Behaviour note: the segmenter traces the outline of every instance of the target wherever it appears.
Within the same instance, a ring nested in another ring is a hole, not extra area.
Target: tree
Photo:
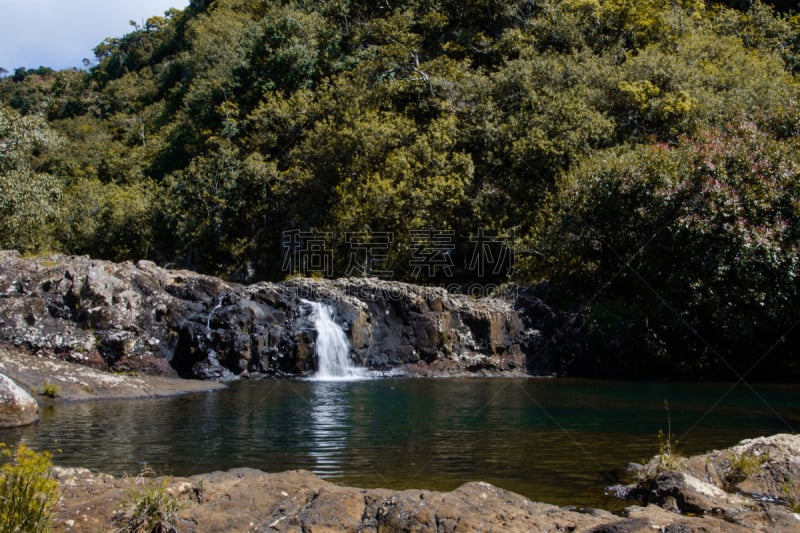
[[[45,152],[62,146],[62,140],[40,116],[22,116],[0,103],[0,247],[27,252],[31,252],[48,248],[53,244],[52,224],[56,222],[60,210],[59,203],[62,191],[62,185],[59,179],[49,174],[36,171],[34,160]]]
[[[546,217],[536,244],[544,253],[547,275],[574,299],[588,303],[596,340],[602,348],[600,360],[579,362],[595,370],[631,360],[650,371],[668,362],[671,371],[741,375],[761,363],[760,357],[770,354],[769,364],[798,371],[796,353],[785,336],[800,317],[796,303],[800,294],[800,166],[795,158],[796,142],[778,141],[749,121],[740,121],[723,128],[707,128],[673,146],[663,144],[608,150],[584,161],[560,182],[550,217]]]

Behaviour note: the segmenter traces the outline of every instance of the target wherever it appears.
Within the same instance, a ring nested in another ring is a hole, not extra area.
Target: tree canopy
[[[27,250],[54,249],[118,260],[148,258],[241,280],[278,279],[292,275],[375,274],[416,281],[458,284],[548,281],[553,294],[587,312],[587,324],[603,350],[591,350],[591,362],[576,352],[575,366],[599,368],[647,356],[647,369],[662,365],[711,372],[719,368],[743,372],[767,351],[786,368],[797,369],[789,331],[800,318],[798,286],[798,172],[800,16],[757,1],[717,4],[694,0],[404,0],[393,2],[346,0],[193,0],[185,10],[171,10],[95,47],[96,63],[87,71],[20,70],[0,80],[0,230],[3,246]],[[496,262],[484,269],[477,252]]]

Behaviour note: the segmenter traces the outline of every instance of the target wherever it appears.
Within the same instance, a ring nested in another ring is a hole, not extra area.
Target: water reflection
[[[335,476],[343,474],[345,465],[343,459],[344,453],[348,448],[348,437],[350,422],[348,398],[347,393],[349,388],[347,383],[331,381],[312,382],[308,403],[310,422],[309,454],[315,463],[313,472],[323,476]]]
[[[800,385],[758,386],[758,395],[743,385],[724,396],[731,385],[597,382],[581,380],[445,379],[437,380],[387,379],[347,382],[272,381],[241,383],[222,393],[158,400],[75,403],[44,410],[39,425],[15,430],[0,430],[0,441],[11,443],[22,441],[36,449],[52,450],[56,462],[68,466],[84,466],[116,474],[135,474],[144,462],[159,471],[183,475],[247,466],[271,472],[307,468],[332,481],[367,487],[452,489],[467,481],[485,480],[535,499],[560,504],[611,506],[601,490],[628,462],[641,460],[657,452],[656,432],[667,427],[663,399],[669,399],[673,431],[682,437],[681,452],[688,454],[728,446],[743,438],[794,430],[800,423]]]

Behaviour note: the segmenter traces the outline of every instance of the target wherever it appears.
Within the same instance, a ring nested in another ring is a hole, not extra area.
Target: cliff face
[[[450,374],[467,372],[552,374],[559,371],[559,354],[570,351],[563,338],[556,338],[566,320],[526,290],[519,290],[499,298],[472,298],[448,293],[443,289],[361,278],[333,280],[298,279],[280,283],[235,284],[192,272],[161,269],[151,262],[114,263],[82,257],[57,256],[28,260],[13,252],[0,252],[0,342],[102,368],[225,380],[242,374],[299,375],[315,370],[314,345],[316,334],[307,300],[327,303],[352,343],[352,358],[362,365],[377,370],[424,374]]]

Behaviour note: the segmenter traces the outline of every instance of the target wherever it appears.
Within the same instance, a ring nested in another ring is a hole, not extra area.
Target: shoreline
[[[99,370],[83,365],[29,353],[17,348],[0,345],[0,373],[5,374],[28,392],[41,404],[47,404],[80,401],[121,400],[170,397],[191,394],[213,392],[228,389],[226,384],[214,381],[189,380],[176,377],[155,376],[142,374],[113,373]],[[57,393],[51,397],[41,393],[47,385],[58,387]]]
[[[741,441],[733,447],[687,458],[676,457],[673,469],[662,471],[656,467],[662,459],[657,456],[646,465],[638,465],[646,473],[628,487],[629,504],[618,515],[604,509],[558,506],[533,500],[483,481],[469,482],[447,492],[417,489],[395,490],[380,488],[367,489],[331,483],[304,469],[272,473],[245,467],[183,477],[117,477],[80,468],[54,467],[53,474],[61,488],[61,498],[55,512],[55,531],[86,532],[113,530],[131,516],[132,494],[160,486],[159,501],[173,503],[177,509],[172,524],[181,532],[225,531],[234,532],[391,532],[424,531],[452,533],[478,531],[528,532],[532,531],[625,532],[663,531],[731,533],[793,531],[800,529],[800,514],[792,512],[790,502],[775,497],[775,481],[787,473],[797,480],[800,436],[783,434]],[[764,457],[760,467],[736,478],[736,486],[730,485],[729,468],[735,457]],[[633,496],[644,488],[648,493]]]

